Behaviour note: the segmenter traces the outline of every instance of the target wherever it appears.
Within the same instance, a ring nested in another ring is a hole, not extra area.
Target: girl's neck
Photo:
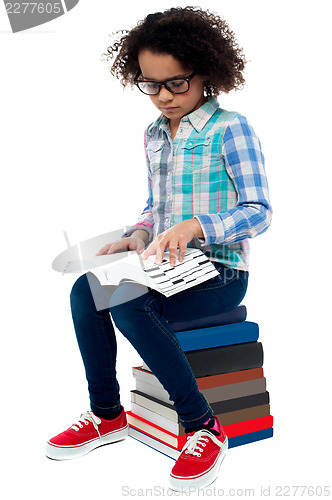
[[[170,120],[169,123],[170,130],[171,134],[171,138],[173,141],[175,137],[180,123],[180,119],[178,120]]]

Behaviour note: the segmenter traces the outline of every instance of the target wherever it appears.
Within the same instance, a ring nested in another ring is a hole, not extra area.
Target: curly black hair
[[[135,77],[140,70],[138,56],[141,51],[146,50],[159,54],[169,54],[198,74],[206,76],[205,91],[207,97],[216,96],[222,92],[227,93],[233,89],[241,89],[245,82],[243,74],[246,61],[244,55],[227,23],[218,15],[209,11],[204,11],[197,7],[188,6],[184,8],[178,7],[148,15],[132,29],[118,31],[111,36],[120,36],[102,55],[104,62],[114,58],[110,71],[112,75],[119,79],[124,87],[128,84],[133,85]]]

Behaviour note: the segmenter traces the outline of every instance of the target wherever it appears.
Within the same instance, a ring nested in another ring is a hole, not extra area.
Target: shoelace
[[[80,417],[77,422],[74,423],[70,428],[76,431],[79,431],[79,428],[83,428],[83,424],[88,425],[89,422],[91,422],[98,433],[99,437],[101,437],[98,428],[98,426],[101,422],[101,420],[95,415],[90,411],[84,411],[80,416]]]
[[[187,436],[187,441],[184,446],[182,451],[185,451],[185,454],[190,454],[195,456],[200,457],[202,452],[210,438],[217,446],[222,447],[223,443],[217,439],[215,435],[203,429],[194,433],[192,436]]]

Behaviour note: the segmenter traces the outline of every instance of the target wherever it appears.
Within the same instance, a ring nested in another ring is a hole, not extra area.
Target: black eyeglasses
[[[138,80],[140,73],[140,71],[134,79],[134,84],[138,87],[140,91],[147,95],[158,95],[163,84],[167,90],[174,94],[180,94],[184,93],[188,91],[190,87],[190,80],[197,74],[194,72],[190,75],[186,77],[177,78],[168,80],[163,82],[159,82],[151,80]]]

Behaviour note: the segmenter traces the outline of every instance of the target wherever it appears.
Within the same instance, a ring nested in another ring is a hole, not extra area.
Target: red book
[[[271,415],[258,418],[244,421],[237,423],[224,426],[223,427],[228,438],[231,438],[237,436],[254,432],[273,427],[273,416]]]
[[[149,421],[129,411],[126,412],[129,425],[134,428],[154,438],[163,443],[167,444],[173,448],[180,450],[182,449],[186,441],[186,435],[176,435]]]
[[[165,443],[177,450],[181,450],[186,441],[186,435],[176,435],[137,415],[130,411],[126,411],[128,422],[130,426],[154,438],[163,443]],[[270,414],[269,416],[262,417],[241,422],[224,426],[223,427],[228,438],[237,436],[273,427],[273,418]]]

